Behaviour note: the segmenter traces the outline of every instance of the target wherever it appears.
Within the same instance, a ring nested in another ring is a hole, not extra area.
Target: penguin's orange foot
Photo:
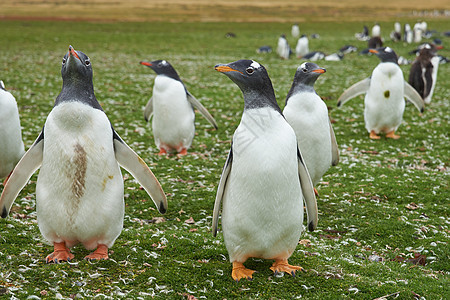
[[[392,132],[388,132],[386,135],[386,138],[399,139],[400,137],[399,135],[395,135],[395,131],[390,131]]]
[[[46,257],[46,263],[52,263],[50,262],[58,263],[64,261],[69,261],[74,258],[74,256],[66,246],[64,241],[59,243],[54,243],[54,252],[50,254]]]
[[[379,137],[373,130],[370,132],[370,139],[376,139],[376,140],[380,139],[380,135]]]
[[[241,279],[245,278],[249,280],[252,280],[252,274],[256,271],[245,268],[245,266],[241,263],[237,262],[233,262],[232,277],[237,283],[240,279]]]
[[[286,259],[282,259],[284,260],[276,260],[270,268],[275,274],[282,272],[286,272],[292,274],[290,275],[295,276],[296,271],[301,271],[305,270],[301,267],[299,266],[294,266],[290,265]]]
[[[186,148],[182,148],[181,151],[176,155],[179,157],[187,155],[187,149]]]
[[[89,261],[96,260],[100,260],[104,259],[105,260],[109,258],[108,253],[108,248],[106,245],[100,244],[102,245],[98,245],[97,249],[92,253],[86,256],[85,259]]]
[[[159,153],[157,154],[161,156],[162,155],[167,155],[167,151],[163,148],[161,148]]]

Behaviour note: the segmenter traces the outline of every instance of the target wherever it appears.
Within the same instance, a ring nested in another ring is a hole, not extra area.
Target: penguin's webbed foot
[[[237,283],[240,279],[241,279],[245,278],[249,280],[252,280],[252,274],[257,271],[255,271],[250,269],[248,269],[242,264],[244,263],[235,262],[233,262],[232,277]]]
[[[376,139],[376,140],[380,139],[380,135],[379,137],[375,132],[375,131],[372,130],[370,133],[370,139]]]
[[[167,155],[167,151],[163,148],[161,148],[159,153],[156,155],[161,155],[159,156],[163,155]]]
[[[46,263],[58,263],[64,261],[69,261],[74,258],[74,256],[66,246],[64,242],[56,243],[55,241],[54,246],[54,252],[53,252],[46,257]]]
[[[394,130],[390,132],[389,132],[386,134],[386,138],[398,139],[401,137],[398,135],[396,135]]]
[[[100,260],[104,259],[105,260],[109,258],[108,253],[108,248],[106,245],[100,244],[95,251],[85,257],[86,260],[91,261],[96,260]]]
[[[270,268],[275,274],[282,272],[285,272],[290,274],[293,276],[295,276],[296,271],[304,271],[303,267],[290,265],[286,259],[282,259],[280,260],[276,260]]]
[[[187,149],[186,148],[182,148],[181,151],[176,155],[180,158],[182,156],[183,156],[187,155]]]

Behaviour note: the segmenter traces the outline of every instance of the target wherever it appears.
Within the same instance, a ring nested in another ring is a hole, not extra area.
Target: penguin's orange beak
[[[73,56],[78,59],[81,60],[73,47],[70,45],[69,48],[69,55]]]
[[[153,65],[149,62],[141,61],[140,64],[142,65],[149,66],[149,67]]]
[[[372,53],[376,54],[379,53],[377,50],[373,49],[369,49],[369,52]]]
[[[435,47],[437,48],[435,49],[440,50],[444,48],[442,45],[441,45]]]
[[[231,72],[233,71],[238,72],[242,74],[243,73],[239,71],[232,68],[228,66],[223,66],[217,65],[216,67],[215,65],[215,70],[223,73],[227,72]]]
[[[312,71],[312,72],[321,74],[326,72],[326,69],[320,68],[321,69],[316,69]]]

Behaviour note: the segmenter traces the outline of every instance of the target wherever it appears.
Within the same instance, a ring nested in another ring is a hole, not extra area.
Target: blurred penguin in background
[[[300,31],[299,26],[296,22],[294,25],[293,23],[291,30],[291,34],[294,38],[298,38],[300,35]]]
[[[404,42],[411,44],[413,40],[413,32],[409,24],[407,22],[404,26]]]
[[[289,57],[291,50],[288,42],[284,33],[278,39],[277,50],[277,54],[283,59],[289,59]]]
[[[394,27],[394,31],[391,32],[390,37],[394,42],[398,42],[401,41],[401,24],[399,22],[395,22]]]
[[[300,58],[309,53],[309,42],[308,38],[304,33],[298,40],[295,50],[297,58]]]

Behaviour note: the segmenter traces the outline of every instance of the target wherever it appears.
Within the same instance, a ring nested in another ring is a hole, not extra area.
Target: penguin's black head
[[[320,75],[326,72],[326,69],[320,67],[316,64],[311,62],[306,62],[304,63],[298,67],[295,76],[294,81],[297,81],[297,83],[303,83],[303,84],[312,86]]]
[[[150,62],[142,61],[141,60],[140,64],[143,65],[150,67],[155,73],[159,75],[163,75],[167,76],[171,78],[178,79],[179,81],[179,76],[176,71],[173,67],[168,61],[164,60],[156,60]]]
[[[69,46],[69,51],[65,55],[62,61],[62,65],[61,72],[63,80],[69,82],[73,83],[82,82],[92,82],[93,73],[91,63],[89,57],[81,51],[77,51],[71,46]]]
[[[251,60],[241,60],[227,64],[219,64],[215,66],[215,70],[225,74],[235,83],[238,85],[243,92],[249,90],[258,90],[264,88],[265,85],[271,82],[267,72],[265,68],[261,65],[255,61]]]
[[[383,48],[373,49],[369,49],[369,52],[372,53],[376,54],[382,62],[390,62],[398,64],[398,58],[396,54],[392,48],[388,47],[381,47]]]
[[[265,68],[257,62],[252,60],[240,60],[227,64],[219,64],[215,66],[215,70],[224,74],[228,77],[236,84],[237,84],[243,93],[246,106],[246,108],[251,108],[260,107],[264,105],[256,104],[256,102],[263,102],[270,103],[269,105],[280,110],[276,102],[275,96],[272,84],[268,74]]]

